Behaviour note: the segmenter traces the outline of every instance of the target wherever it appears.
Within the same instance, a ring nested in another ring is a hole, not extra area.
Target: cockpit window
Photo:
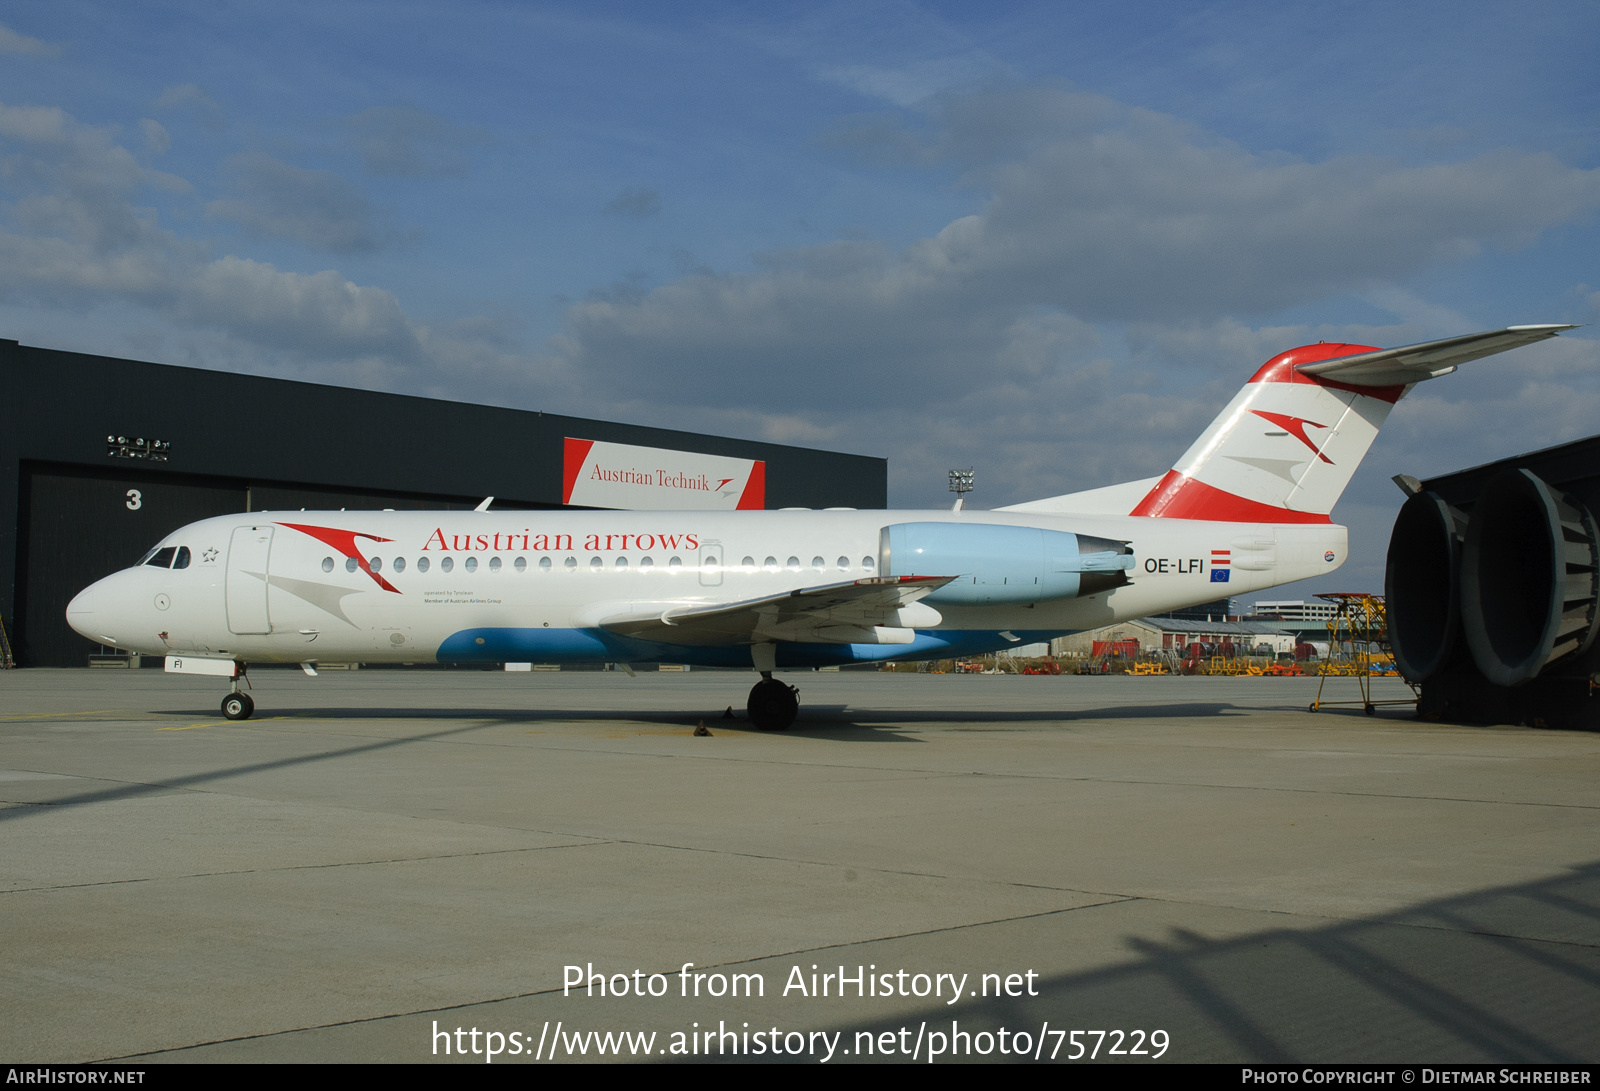
[[[191,550],[187,547],[178,547],[176,558],[173,563],[173,569],[184,569],[188,567],[191,561]]]
[[[177,547],[164,547],[154,551],[143,564],[161,568],[170,568],[177,552]]]
[[[160,547],[151,547],[136,563],[134,567],[143,566],[156,554]]]

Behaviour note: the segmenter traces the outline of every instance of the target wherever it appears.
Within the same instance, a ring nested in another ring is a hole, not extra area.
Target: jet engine
[[[959,577],[922,600],[932,605],[1014,605],[1093,595],[1131,583],[1127,573],[1135,563],[1129,543],[1038,528],[977,523],[921,522],[884,526],[880,536],[880,570],[887,575],[955,576]]]
[[[1503,687],[1527,683],[1552,663],[1587,652],[1600,629],[1600,541],[1594,517],[1581,502],[1551,487],[1526,468],[1506,470],[1492,478],[1473,508],[1462,555],[1461,588],[1463,628],[1476,665],[1488,680]]]
[[[1467,518],[1433,492],[1417,492],[1402,507],[1393,528],[1387,556],[1385,591],[1389,637],[1397,666],[1404,677],[1416,683],[1434,676],[1447,663],[1459,640],[1461,546]]]

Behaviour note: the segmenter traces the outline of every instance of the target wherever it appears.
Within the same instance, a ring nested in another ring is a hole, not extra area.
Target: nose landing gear
[[[254,712],[254,701],[248,694],[240,691],[239,686],[241,679],[248,685],[245,664],[241,660],[235,664],[232,692],[223,698],[220,708],[224,717],[230,720],[247,720]]]
[[[755,727],[765,730],[780,730],[788,727],[797,717],[799,706],[797,688],[772,678],[770,671],[762,671],[762,680],[752,688],[746,705],[750,721]]]

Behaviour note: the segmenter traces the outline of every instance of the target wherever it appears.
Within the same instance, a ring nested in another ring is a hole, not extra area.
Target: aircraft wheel
[[[1374,716],[1376,711],[1375,706],[1368,702],[1364,707],[1365,714],[1369,716]]]
[[[248,719],[254,711],[254,705],[251,697],[243,693],[231,693],[223,699],[221,706],[222,714],[229,720],[241,720]]]
[[[780,730],[788,727],[797,717],[799,706],[797,689],[775,679],[763,679],[752,688],[747,703],[747,710],[751,723],[758,728],[765,730]]]

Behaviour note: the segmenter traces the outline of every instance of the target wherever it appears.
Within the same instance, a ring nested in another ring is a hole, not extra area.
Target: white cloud
[[[146,118],[140,120],[139,125],[145,139],[147,149],[154,155],[162,155],[169,151],[171,146],[171,137],[165,128],[158,122],[152,119]]]
[[[1370,158],[1317,163],[1253,155],[1231,145],[1208,141],[1173,121],[1091,96],[1051,90],[984,92],[944,101],[938,131],[918,141],[930,160],[949,159],[990,192],[987,207],[898,252],[870,242],[839,242],[758,256],[759,271],[740,275],[689,275],[636,298],[592,299],[574,306],[558,350],[584,369],[643,385],[678,403],[709,397],[754,407],[780,403],[834,408],[848,397],[894,397],[904,405],[933,402],[965,375],[1020,366],[1015,344],[1057,317],[1170,330],[1231,315],[1235,341],[1264,346],[1277,330],[1240,338],[1245,318],[1357,288],[1375,291],[1395,278],[1496,245],[1516,245],[1600,207],[1600,172],[1570,168],[1547,156],[1506,152],[1444,166],[1408,167]],[[1037,374],[1047,372],[1056,358],[1047,347],[1026,355]]]
[[[297,167],[261,153],[245,153],[231,157],[225,165],[235,196],[208,203],[205,213],[209,218],[236,222],[253,234],[290,240],[314,249],[336,254],[361,254],[379,251],[397,237],[397,233],[380,225],[366,197],[335,173]]]
[[[54,57],[60,54],[60,46],[17,33],[0,23],[0,53],[10,53],[46,57]]]
[[[468,152],[472,147],[489,142],[487,134],[476,128],[460,125],[427,110],[399,107],[373,107],[345,119],[343,125],[369,172],[380,175],[419,177],[445,177],[465,174],[468,167]]]
[[[646,187],[626,187],[603,206],[603,213],[623,218],[640,219],[652,217],[660,213],[661,201],[659,191]]]
[[[165,88],[154,104],[156,109],[188,114],[210,129],[215,130],[221,129],[227,121],[226,111],[213,98],[197,85],[191,83],[170,86]]]
[[[898,67],[887,67],[868,65],[843,65],[822,67],[817,74],[825,81],[847,87],[869,97],[879,98],[902,107],[913,106],[952,88],[975,83],[998,74],[1000,67],[988,58],[970,54],[914,61]]]
[[[1351,156],[1315,163],[1283,155],[1257,155],[1166,118],[1099,97],[1051,89],[1016,89],[942,98],[926,132],[877,119],[847,128],[845,141],[877,161],[952,166],[987,199],[982,209],[903,249],[850,240],[757,255],[755,271],[737,274],[693,273],[645,292],[598,295],[572,306],[551,352],[571,373],[587,377],[591,411],[665,406],[692,419],[743,419],[773,438],[821,427],[847,448],[892,454],[896,483],[925,503],[945,467],[970,464],[1017,468],[990,483],[982,502],[999,504],[1163,471],[1251,372],[1277,351],[1321,339],[1392,345],[1474,329],[1477,325],[1395,286],[1412,274],[1496,247],[1518,246],[1600,208],[1600,171],[1573,169],[1546,155],[1508,151],[1422,167]],[[1353,292],[1383,306],[1400,320],[1384,326],[1259,326],[1254,316]]]
[[[367,367],[376,359],[391,371],[415,370],[435,363],[439,349],[388,290],[354,284],[336,272],[298,273],[236,256],[214,257],[209,243],[184,238],[161,226],[154,210],[137,204],[139,193],[152,188],[184,194],[190,188],[182,178],[144,168],[115,138],[112,129],[82,125],[59,109],[0,107],[0,183],[13,197],[0,237],[0,301],[41,303],[70,313],[130,305],[157,319],[176,336],[217,332],[250,349],[302,361]],[[301,172],[262,158],[247,163],[258,183],[263,174],[289,191],[323,198],[296,228],[327,245],[334,227],[315,218],[338,210],[346,195],[315,172]],[[267,211],[282,194],[266,193]],[[344,210],[359,213],[364,206],[347,204]]]

